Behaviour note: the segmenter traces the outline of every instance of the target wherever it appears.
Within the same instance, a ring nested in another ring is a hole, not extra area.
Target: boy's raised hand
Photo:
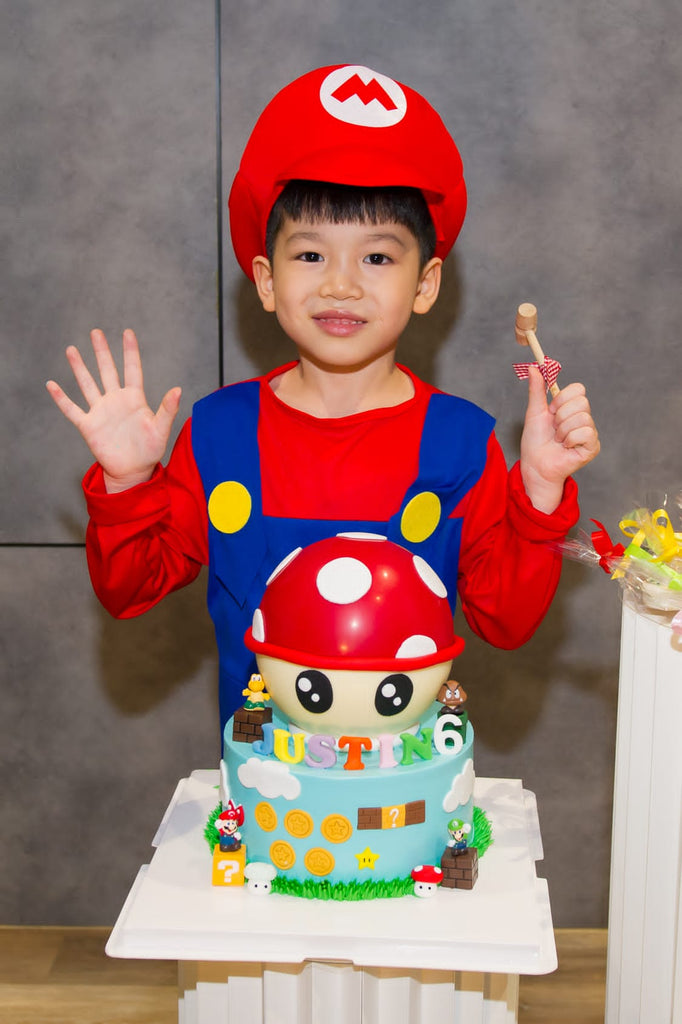
[[[93,330],[90,335],[101,381],[101,388],[86,366],[77,348],[71,345],[66,351],[67,358],[88,407],[87,412],[70,399],[56,381],[48,381],[46,387],[61,412],[80,432],[95,458],[103,468],[105,485],[109,493],[125,490],[149,479],[166,449],[171,428],[179,407],[181,389],[176,387],[166,393],[156,413],[149,407],[144,393],[142,367],[138,344],[134,331],[126,330],[123,335],[124,382],[122,387],[117,369],[104,334],[99,330]]]
[[[601,447],[584,386],[577,383],[570,384],[548,403],[545,383],[539,370],[532,365],[530,369],[528,403],[521,442],[521,472],[526,492],[536,508],[549,514],[557,508],[561,500],[565,479],[596,457]]]

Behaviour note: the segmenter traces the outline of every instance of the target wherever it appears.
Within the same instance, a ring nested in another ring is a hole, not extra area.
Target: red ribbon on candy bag
[[[591,541],[596,552],[600,555],[599,564],[607,574],[611,574],[613,570],[613,563],[624,555],[625,549],[623,544],[619,543],[614,545],[605,527],[598,520],[590,519],[599,529],[591,533]]]

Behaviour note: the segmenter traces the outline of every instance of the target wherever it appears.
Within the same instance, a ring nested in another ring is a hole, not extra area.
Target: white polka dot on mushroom
[[[429,589],[437,596],[443,598],[447,598],[447,590],[444,584],[438,575],[426,561],[418,555],[413,555],[413,564],[419,576]]]
[[[415,634],[403,641],[395,655],[396,658],[415,658],[422,657],[436,653],[438,649],[434,640],[427,636],[419,634]]]
[[[267,587],[284,569],[288,565],[294,560],[303,549],[299,546],[293,550],[284,558],[279,563],[272,572],[266,582]]]
[[[386,541],[387,537],[384,535],[368,532],[360,532],[362,531],[354,532],[350,531],[337,534],[338,537],[344,538],[377,541]]]
[[[260,608],[256,608],[253,615],[252,624],[252,635],[255,641],[262,644],[265,640],[265,626],[263,614]]]
[[[368,567],[358,559],[349,557],[341,557],[326,563],[318,572],[316,582],[318,591],[322,597],[331,603],[343,605],[354,603],[366,595],[372,587],[372,574]]]

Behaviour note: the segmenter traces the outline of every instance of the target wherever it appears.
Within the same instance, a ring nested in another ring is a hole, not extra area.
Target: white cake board
[[[608,940],[606,1024],[682,1024],[682,696],[682,638],[673,634],[670,624],[671,616],[645,617],[626,599],[623,606],[616,753]]]
[[[242,888],[211,887],[211,856],[202,831],[218,800],[216,771],[198,771],[181,780],[153,843],[157,848],[150,865],[142,867],[106,946],[109,956],[180,960],[180,1024],[359,1024],[414,1024],[453,1021],[463,1024],[509,1024],[517,1020],[518,974],[549,974],[557,964],[547,884],[536,875],[535,862],[543,858],[535,797],[517,780],[477,779],[473,798],[492,821],[494,842],[480,862],[478,881],[473,891],[440,889],[432,898],[383,899],[357,903],[299,899],[278,895],[255,897]]]

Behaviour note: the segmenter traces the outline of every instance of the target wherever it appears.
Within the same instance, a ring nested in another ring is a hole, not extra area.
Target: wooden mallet
[[[537,327],[537,309],[532,303],[522,303],[518,308],[515,327],[515,335],[518,343],[525,346],[529,346],[537,364],[542,367],[545,361],[545,356],[535,332]],[[559,386],[555,383],[550,385],[549,389],[552,396],[558,395],[560,391]]]

